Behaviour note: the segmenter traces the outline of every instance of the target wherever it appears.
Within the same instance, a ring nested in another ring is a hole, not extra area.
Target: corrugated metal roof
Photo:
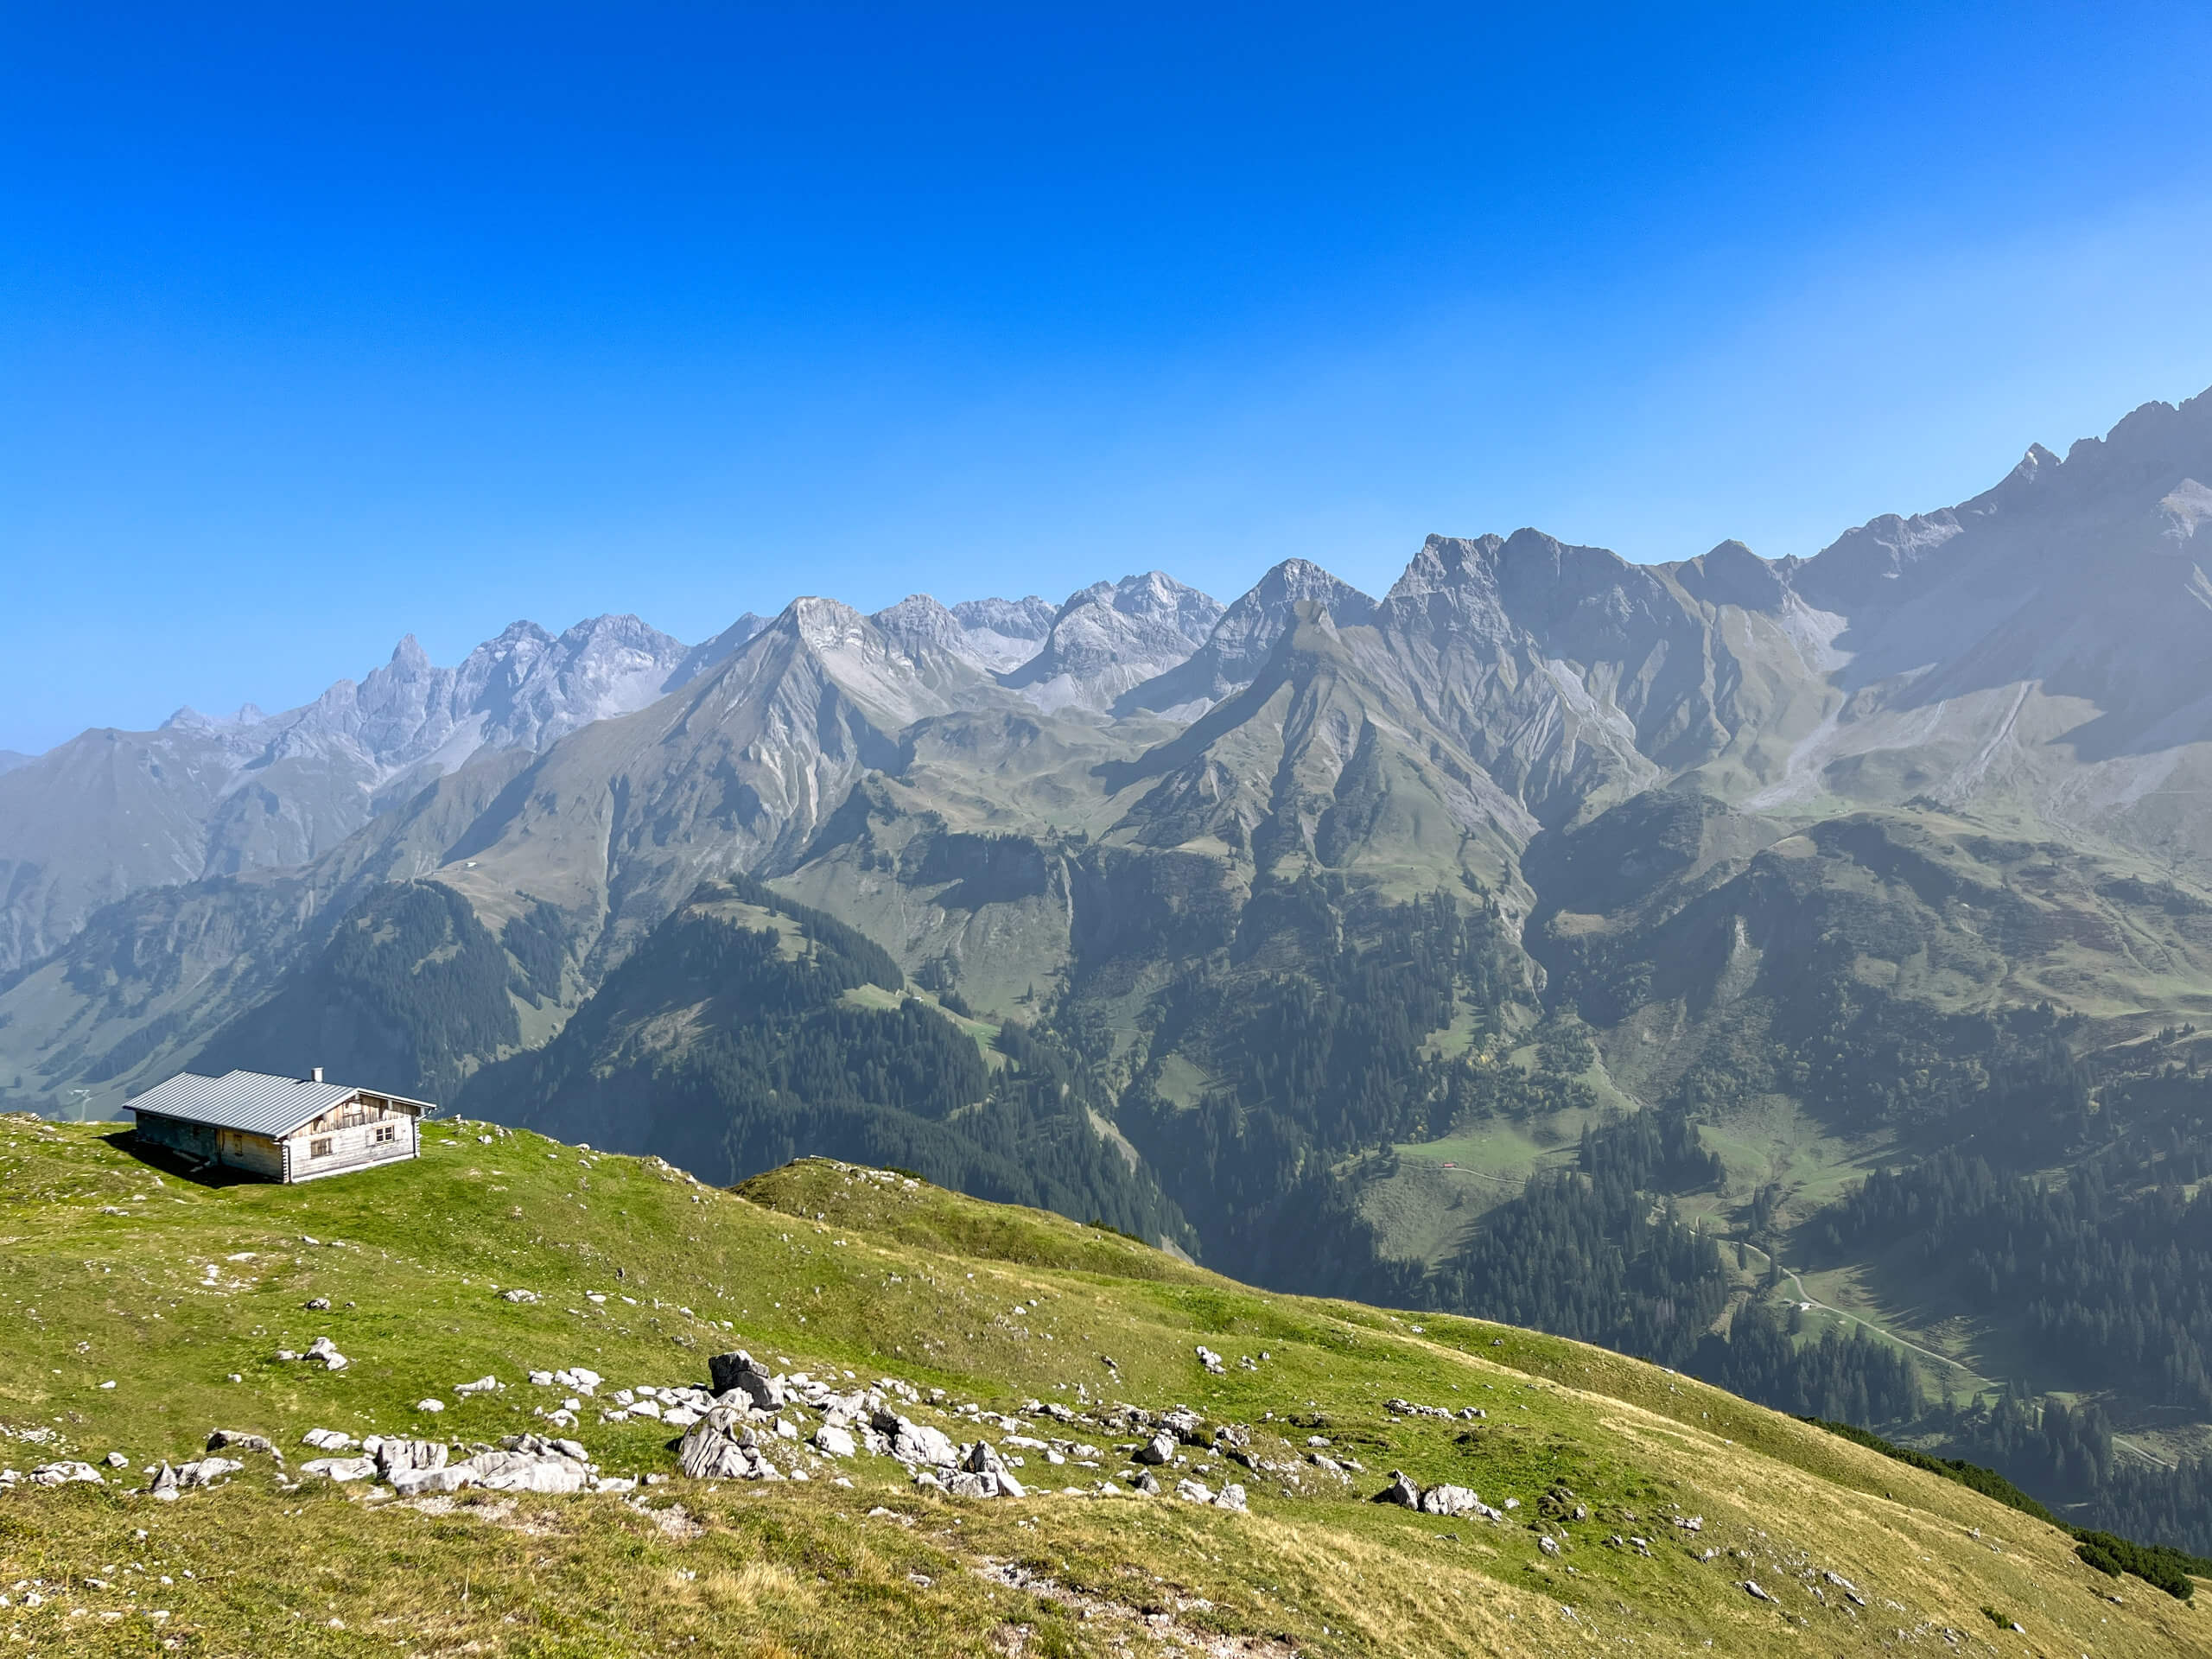
[[[235,1070],[218,1078],[183,1072],[126,1103],[125,1110],[148,1112],[265,1136],[281,1137],[303,1126],[340,1103],[364,1091],[430,1113],[434,1105],[359,1085],[343,1085]]]

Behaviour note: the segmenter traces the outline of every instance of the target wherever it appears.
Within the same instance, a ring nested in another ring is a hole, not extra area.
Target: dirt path
[[[1783,1267],[1768,1253],[1754,1244],[1745,1247],[1779,1268],[1780,1274],[1794,1287],[1798,1300],[1866,1329],[1894,1344],[1949,1367],[1977,1382],[1995,1389],[1998,1385],[1955,1359],[1902,1337],[1858,1315],[1819,1300],[1806,1291],[1796,1271]],[[2163,1469],[2171,1470],[2176,1465],[2115,1433],[2112,1443]]]

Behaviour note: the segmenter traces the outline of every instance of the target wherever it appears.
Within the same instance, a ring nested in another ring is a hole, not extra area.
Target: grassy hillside
[[[728,1194],[666,1166],[465,1122],[429,1126],[421,1161],[298,1188],[200,1185],[140,1163],[112,1126],[47,1123],[0,1119],[0,1465],[128,1454],[107,1482],[0,1495],[0,1637],[34,1652],[234,1654],[892,1654],[1853,1653],[1893,1648],[2119,1656],[2212,1652],[2204,1614],[2141,1583],[2092,1573],[2062,1533],[1946,1480],[1644,1363],[1502,1326],[1255,1293],[1107,1231],[819,1160],[790,1166]],[[807,1482],[696,1484],[676,1474],[665,1424],[598,1420],[614,1388],[705,1382],[709,1354],[742,1344],[780,1370],[904,1380],[941,1405],[903,1408],[962,1440],[1012,1432],[952,1414],[965,1403],[1101,1448],[1096,1469],[1027,1449],[1023,1500],[959,1501],[912,1486],[890,1459],[779,1456]],[[574,1430],[606,1473],[669,1477],[627,1493],[379,1497],[283,1476],[261,1455],[227,1484],[166,1504],[126,1491],[149,1464],[197,1456],[214,1427],[267,1434],[298,1469],[305,1430],[431,1434],[470,1446],[534,1427],[569,1391],[529,1384],[530,1370],[580,1366],[607,1379]],[[1062,1429],[1033,1400],[1080,1412],[1102,1399],[1249,1427],[1255,1471],[1188,1446],[1183,1476],[1246,1485],[1249,1513],[1127,1494],[1126,1435],[1087,1421]],[[1505,1522],[1424,1516],[1367,1502],[1395,1470],[1518,1503]],[[273,1357],[327,1334],[352,1363],[336,1372]],[[1343,1478],[1304,1459],[1313,1434],[1362,1469]],[[1398,1397],[1484,1417],[1407,1417],[1385,1407]],[[504,1389],[462,1397],[454,1385],[490,1374]]]

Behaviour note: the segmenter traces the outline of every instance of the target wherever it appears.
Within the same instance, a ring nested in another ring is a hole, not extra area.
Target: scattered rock
[[[446,1408],[443,1401],[435,1398],[426,1398],[417,1402],[415,1408],[419,1412],[431,1414],[442,1413]]]
[[[501,1300],[512,1304],[521,1305],[534,1305],[541,1300],[537,1294],[531,1290],[517,1287],[500,1292]]]
[[[64,1460],[48,1464],[30,1470],[29,1478],[33,1484],[44,1487],[54,1487],[71,1483],[105,1484],[105,1477],[92,1465],[73,1460]]]
[[[951,1469],[961,1461],[961,1453],[945,1433],[932,1427],[917,1424],[884,1408],[873,1413],[870,1425],[879,1434],[887,1438],[887,1453],[906,1465]]]
[[[733,1389],[741,1391],[757,1410],[771,1412],[781,1409],[785,1403],[785,1390],[781,1382],[745,1351],[738,1350],[710,1357],[709,1366],[712,1391],[718,1398],[728,1395]]]
[[[1448,1484],[1431,1488],[1421,1494],[1419,1505],[1423,1513],[1451,1519],[1477,1514],[1485,1519],[1503,1520],[1503,1513],[1484,1503],[1476,1492],[1465,1486]]]
[[[1370,1501],[1377,1503],[1397,1505],[1418,1510],[1421,1506],[1422,1493],[1416,1484],[1402,1471],[1394,1471],[1390,1483]]]
[[[1215,1506],[1239,1512],[1246,1512],[1248,1508],[1245,1488],[1240,1484],[1232,1483],[1225,1485],[1214,1499]]]
[[[1220,1355],[1200,1344],[1195,1350],[1197,1357],[1207,1373],[1218,1376],[1224,1374],[1224,1363]]]
[[[355,1443],[352,1437],[336,1430],[317,1427],[306,1431],[302,1437],[302,1443],[327,1452],[343,1452],[353,1447]]]
[[[1749,1595],[1757,1599],[1770,1603],[1777,1603],[1777,1599],[1761,1587],[1756,1581],[1745,1580],[1741,1586]]]
[[[435,1468],[395,1471],[387,1477],[394,1491],[404,1497],[451,1493],[474,1483],[477,1471],[463,1465],[442,1465]]]
[[[591,1471],[584,1460],[560,1455],[548,1455],[517,1449],[479,1452],[458,1465],[448,1465],[448,1472],[467,1471],[472,1484],[487,1490],[546,1494],[570,1493],[582,1490],[591,1478]]]
[[[283,1456],[268,1438],[259,1434],[234,1430],[218,1428],[210,1433],[206,1443],[206,1449],[210,1452],[228,1448],[245,1452],[268,1454],[282,1464]]]
[[[826,1455],[841,1458],[850,1458],[856,1455],[857,1448],[854,1437],[847,1428],[826,1422],[817,1429],[812,1438],[814,1446]]]
[[[1133,1454],[1134,1460],[1141,1464],[1158,1465],[1169,1464],[1174,1457],[1177,1441],[1173,1434],[1164,1429],[1155,1434]]]
[[[685,1474],[699,1479],[732,1478],[779,1481],[784,1476],[762,1455],[758,1437],[746,1421],[747,1408],[739,1404],[717,1406],[684,1434],[678,1449],[678,1460]]]
[[[242,1461],[217,1456],[209,1456],[184,1464],[174,1472],[176,1484],[185,1488],[205,1487],[228,1475],[239,1472],[245,1466]]]
[[[302,1303],[303,1309],[309,1311],[327,1311],[331,1306],[329,1299],[326,1297],[315,1297]]]
[[[378,1472],[378,1466],[374,1459],[365,1457],[327,1457],[309,1460],[302,1465],[302,1471],[307,1474],[321,1476],[335,1482],[348,1483],[374,1478]]]
[[[349,1363],[347,1357],[338,1351],[328,1337],[321,1335],[311,1344],[303,1357],[310,1361],[321,1361],[329,1370],[343,1370]]]
[[[119,1469],[127,1467],[129,1464],[129,1458],[120,1451],[111,1451],[104,1460],[109,1467]]]
[[[380,1474],[388,1480],[398,1474],[443,1467],[449,1458],[449,1447],[443,1442],[396,1437],[370,1437],[362,1442],[363,1453],[374,1459]]]
[[[1560,1520],[1568,1519],[1580,1520],[1587,1518],[1588,1510],[1569,1487],[1555,1482],[1538,1501],[1538,1512],[1549,1518]]]

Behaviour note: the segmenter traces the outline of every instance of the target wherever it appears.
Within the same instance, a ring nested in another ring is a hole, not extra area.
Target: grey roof
[[[435,1106],[359,1085],[343,1085],[235,1070],[218,1078],[183,1072],[126,1103],[125,1109],[178,1118],[270,1137],[287,1135],[356,1094],[367,1093],[429,1113]]]

